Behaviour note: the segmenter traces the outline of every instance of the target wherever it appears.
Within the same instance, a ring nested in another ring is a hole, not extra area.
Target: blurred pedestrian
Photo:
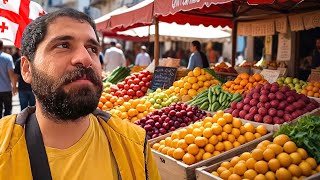
[[[116,47],[116,43],[115,42],[111,42],[110,44],[111,46],[110,48],[106,50],[104,60],[104,70],[107,72],[111,72],[115,69],[120,66],[125,67],[126,67],[126,60],[122,50]]]
[[[193,53],[190,56],[188,66],[187,68],[191,70],[192,70],[196,67],[204,68],[209,67],[209,63],[207,58],[205,54],[201,51],[201,45],[199,41],[192,41],[190,47],[190,51]]]
[[[16,61],[15,66],[14,72],[15,74],[15,80],[13,84],[14,89],[15,92],[17,88],[18,90],[19,98],[20,103],[21,111],[27,107],[30,106],[34,106],[35,104],[35,97],[32,91],[31,85],[25,82],[22,77],[21,74],[21,58],[20,58]],[[18,89],[17,87],[17,82],[18,84]]]
[[[151,62],[150,56],[149,55],[146,51],[146,46],[143,45],[142,47],[141,45],[140,52],[136,57],[135,61],[135,65],[140,66],[148,66]]]
[[[3,41],[0,40],[0,118],[3,116],[10,115],[12,110],[12,90],[14,79],[14,67],[13,60],[11,55],[4,52],[3,51],[4,47],[3,45]],[[4,107],[4,114],[2,113],[3,111],[3,105]]]

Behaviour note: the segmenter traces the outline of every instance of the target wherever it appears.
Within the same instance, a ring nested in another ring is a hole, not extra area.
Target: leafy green
[[[303,148],[307,151],[310,156],[314,157],[318,164],[319,162],[320,164],[320,117],[318,116],[304,116],[300,118],[298,122],[294,124],[290,124],[281,126],[278,132],[276,132],[274,136],[280,135],[281,134],[285,134],[289,136],[291,140],[295,142],[299,147]]]

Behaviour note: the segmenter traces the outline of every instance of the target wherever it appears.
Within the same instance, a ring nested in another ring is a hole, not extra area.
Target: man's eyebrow
[[[61,35],[63,36],[59,36],[55,37],[49,41],[49,43],[53,43],[57,41],[70,40],[76,39],[74,37],[66,35]]]
[[[96,46],[99,46],[100,48],[100,46],[99,42],[94,39],[89,39],[87,42]]]

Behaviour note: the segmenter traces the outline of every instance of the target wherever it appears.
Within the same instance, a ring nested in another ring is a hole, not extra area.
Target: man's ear
[[[21,65],[20,69],[21,67],[21,74],[25,82],[31,84],[31,66],[30,62],[26,56],[22,56],[21,58],[21,62],[20,67]]]

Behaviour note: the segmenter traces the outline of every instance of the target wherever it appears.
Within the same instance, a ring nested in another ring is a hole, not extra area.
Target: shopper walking
[[[21,58],[20,58],[16,61],[14,70],[15,76],[14,87],[18,89],[19,99],[21,110],[22,110],[29,106],[34,106],[35,104],[35,97],[32,91],[31,85],[25,82],[22,77],[21,74],[21,70],[20,66],[21,62]],[[18,87],[17,85],[18,83]]]
[[[146,51],[146,46],[141,46],[140,51],[140,53],[136,56],[135,65],[140,66],[148,66],[151,62],[150,56],[149,55]]]
[[[115,69],[120,66],[124,67],[126,66],[126,62],[125,57],[122,50],[116,47],[116,43],[115,42],[111,42],[110,44],[111,46],[110,48],[106,50],[104,60],[104,70],[107,72],[111,72]]]
[[[11,55],[4,52],[3,51],[4,47],[3,42],[4,41],[0,40],[0,118],[3,116],[10,115],[12,110],[12,84],[14,80],[14,75],[13,68],[14,70],[13,60]],[[3,111],[3,106],[4,108],[4,114]]]
[[[24,31],[22,38],[21,74],[26,83],[30,83],[36,98],[36,106],[27,108],[17,115],[6,116],[1,120],[0,127],[0,180],[52,180],[90,180],[106,179],[110,180],[119,179],[127,180],[132,179],[141,179],[160,180],[159,174],[148,143],[145,130],[129,122],[123,121],[116,116],[96,109],[102,92],[101,66],[99,60],[100,47],[94,21],[85,14],[72,9],[62,9],[57,11],[40,16],[29,24]]]
[[[192,70],[196,67],[204,68],[209,67],[209,63],[207,58],[205,54],[201,51],[201,45],[199,41],[192,41],[190,45],[190,50],[192,54],[190,56],[188,66],[187,68],[191,70]]]

